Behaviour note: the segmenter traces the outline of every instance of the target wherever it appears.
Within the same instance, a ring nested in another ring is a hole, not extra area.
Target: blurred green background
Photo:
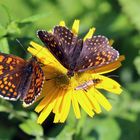
[[[83,36],[88,30],[92,26],[96,27],[96,35],[99,34],[104,35],[111,39],[115,40],[114,46],[120,53],[125,55],[127,59],[123,62],[123,66],[118,70],[110,74],[118,75],[118,78],[112,77],[122,85],[124,91],[120,96],[109,94],[107,95],[113,107],[110,113],[103,110],[103,113],[92,118],[87,117],[83,111],[82,114],[82,118],[77,121],[73,115],[73,111],[69,114],[69,118],[65,124],[53,124],[53,113],[41,126],[36,123],[37,114],[33,112],[34,107],[30,107],[29,109],[24,109],[19,101],[17,102],[10,102],[0,99],[0,140],[12,140],[17,139],[24,140],[28,139],[45,140],[98,140],[140,140],[140,63],[140,0],[72,0],[70,1],[62,0],[0,0],[0,52],[11,53],[26,59],[30,56],[22,49],[16,41],[16,39],[19,39],[26,49],[31,40],[41,43],[36,36],[36,31],[39,29],[44,29],[48,30],[59,23],[60,20],[65,20],[69,28],[75,19],[80,19],[81,22],[80,27],[80,35]]]

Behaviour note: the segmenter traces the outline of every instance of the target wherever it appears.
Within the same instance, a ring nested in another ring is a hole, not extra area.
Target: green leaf
[[[11,15],[9,7],[4,3],[5,4],[0,4],[0,11],[1,23],[2,25],[7,26],[7,25],[11,20]]]
[[[118,140],[120,137],[121,132],[116,120],[112,118],[107,118],[103,117],[105,118],[100,119],[102,118],[95,119],[94,117],[91,121],[91,119],[86,120],[85,125],[83,127],[83,131],[81,132],[82,138],[82,139],[87,140],[94,138],[101,140]]]
[[[7,34],[14,35],[20,34],[21,33],[21,29],[19,28],[18,23],[17,21],[12,21],[7,27]]]
[[[136,82],[127,84],[128,89],[133,92],[139,92],[140,88],[140,81]]]
[[[13,105],[8,101],[1,99],[0,100],[0,112],[9,112],[13,109]]]
[[[18,116],[27,117],[28,117],[28,113],[26,111],[18,110],[20,111],[16,111],[16,113]]]
[[[30,119],[36,121],[38,116],[35,112],[30,112]]]
[[[42,18],[44,18],[48,16],[50,14],[46,13],[44,14],[43,12],[43,14],[39,14],[31,16],[20,21],[18,22],[21,23],[31,23],[36,21]]]
[[[140,75],[140,56],[137,56],[134,61],[134,64],[139,75]]]
[[[5,38],[1,38],[0,41],[1,46],[0,47],[0,52],[9,53],[10,53],[10,51],[8,41],[6,37]]]
[[[25,122],[19,125],[20,129],[24,131],[22,132],[24,132],[29,135],[36,136],[43,136],[43,130],[42,126],[36,123],[35,121],[31,120],[26,120]]]
[[[7,32],[5,28],[0,24],[0,38],[5,35],[6,35]]]

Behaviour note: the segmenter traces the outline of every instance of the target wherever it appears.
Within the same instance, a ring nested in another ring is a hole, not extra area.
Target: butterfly
[[[118,59],[119,55],[119,52],[109,45],[109,43],[108,39],[104,36],[99,35],[97,36],[92,36],[91,38],[87,38],[85,41],[79,38],[78,37],[78,36],[72,33],[67,27],[61,26],[55,26],[52,33],[42,30],[37,31],[37,34],[38,36],[45,45],[56,58],[68,71],[67,74],[70,78],[71,77],[73,76],[75,72],[82,72],[90,69],[94,69],[110,63]]]
[[[75,90],[81,90],[82,89],[86,91],[88,87],[93,86],[91,85],[95,85],[101,82],[101,79],[96,78],[98,79],[93,79],[86,82],[76,87]]]
[[[11,100],[15,101],[19,99],[22,100],[24,105],[28,106],[32,104],[40,94],[44,82],[44,78],[45,80],[44,74],[35,56],[31,58],[27,61],[21,58],[10,54],[0,53],[0,97],[5,99],[7,100]]]

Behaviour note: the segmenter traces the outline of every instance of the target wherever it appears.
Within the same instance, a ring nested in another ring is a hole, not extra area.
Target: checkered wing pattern
[[[79,57],[77,60],[75,69],[74,70],[79,72],[94,68],[97,68],[108,64],[118,59],[119,55],[118,51],[117,51],[109,45],[109,42],[107,38],[99,35],[100,36],[94,36],[90,39],[86,39],[84,43],[83,42],[83,47]]]
[[[40,94],[41,92],[45,77],[44,78],[44,74],[39,64],[35,62],[33,62],[33,71],[31,76],[31,80],[29,84],[29,88],[27,93],[26,94],[23,98],[23,101],[26,106],[28,106],[32,104]]]
[[[46,31],[38,31],[38,35],[40,39],[44,42],[45,45],[57,59],[62,65],[68,69],[73,69],[73,68],[75,64],[75,60],[79,55],[82,48],[82,40],[78,40],[77,36],[74,35],[70,30],[65,27],[61,26],[55,26],[54,29],[53,34],[49,33]],[[77,46],[79,47],[76,47]]]
[[[24,60],[18,57],[12,55],[1,53],[0,54],[0,97],[1,97],[8,100],[16,100],[21,96],[18,93],[18,86],[19,86],[22,79],[21,78],[22,73],[21,70],[26,63]]]
[[[27,106],[31,105],[40,94],[44,80],[44,75],[42,70],[36,59],[34,57],[32,58],[28,61],[26,61],[19,57],[8,54],[0,53],[0,97],[1,97],[8,100],[16,100],[20,98],[26,105]]]

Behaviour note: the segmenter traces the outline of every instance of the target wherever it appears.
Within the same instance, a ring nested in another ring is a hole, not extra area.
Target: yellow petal
[[[61,26],[65,26],[65,21],[60,21],[59,25]]]
[[[96,88],[103,89],[108,91],[112,93],[119,94],[123,91],[122,90],[120,84],[119,84],[114,80],[110,78],[109,78],[106,76],[99,75],[95,74],[92,74],[93,79],[99,79],[102,81],[100,83],[96,85]]]
[[[59,112],[55,113],[53,124],[54,123],[58,123],[60,119],[60,113]]]
[[[77,100],[86,113],[91,117],[95,116],[94,115],[94,112],[92,110],[92,106],[90,102],[86,96],[85,95],[83,91],[76,91],[76,94],[75,92]]]
[[[33,47],[28,47],[28,51],[33,55],[37,57],[40,61],[41,62],[45,65],[49,65],[53,67],[58,70],[66,73],[67,71],[67,69],[62,66],[64,65],[61,65],[59,61],[53,56],[47,48],[43,47],[38,44],[34,42],[30,42],[30,45]],[[59,66],[59,70],[58,68]]]
[[[114,40],[112,39],[109,40],[109,45],[112,46],[114,42]]]
[[[86,39],[90,39],[93,35],[96,29],[95,28],[91,28],[84,38],[84,42]]]
[[[47,96],[48,96],[48,94],[51,90],[52,92],[52,87],[54,87],[55,83],[53,80],[48,80],[50,81],[45,81],[43,86],[42,93],[41,93],[44,97]]]
[[[78,34],[79,30],[79,26],[80,20],[75,20],[72,27],[72,31],[76,36]]]
[[[53,32],[51,29],[47,31],[50,33],[54,33]]]
[[[79,106],[76,96],[75,95],[77,94],[72,94],[72,104],[75,115],[77,119],[81,118],[81,115]]]
[[[30,43],[31,46],[38,50],[42,49],[42,46],[32,41]]]
[[[37,123],[42,124],[49,115],[51,112],[55,104],[56,99],[55,98],[52,100],[51,101],[43,110],[40,114],[38,118]]]
[[[36,112],[40,112],[44,107],[49,105],[56,97],[57,95],[58,89],[54,89],[50,90],[50,91],[47,95],[47,96],[43,98],[43,99],[38,105],[35,109]]]
[[[30,42],[30,45],[33,47],[28,47],[28,49],[27,49],[32,55],[38,57],[36,58],[40,59],[41,62],[45,64],[47,64],[51,62],[57,61],[56,60],[52,54],[51,54],[47,48],[41,46],[34,42]],[[44,60],[46,60],[46,55],[47,57],[47,61]],[[44,62],[48,62],[46,63]]]
[[[58,95],[55,106],[54,105],[53,113],[60,113],[60,106],[62,102],[63,97],[65,94],[65,90],[61,89],[60,90],[57,94],[58,94]]]
[[[102,104],[102,107],[106,109],[108,111],[110,111],[112,107],[108,100],[107,101],[106,97],[101,94],[98,90],[94,89],[93,91],[95,92],[91,94],[93,94],[93,95],[99,103],[101,106]]]
[[[66,119],[69,113],[71,104],[71,90],[69,90],[66,94],[65,92],[65,96],[63,98],[61,106],[60,119],[61,124],[62,123],[65,122]]]
[[[86,94],[92,105],[93,109],[96,113],[101,113],[101,108],[95,97],[93,96],[91,92],[93,92],[93,90],[89,90],[84,94]]]

